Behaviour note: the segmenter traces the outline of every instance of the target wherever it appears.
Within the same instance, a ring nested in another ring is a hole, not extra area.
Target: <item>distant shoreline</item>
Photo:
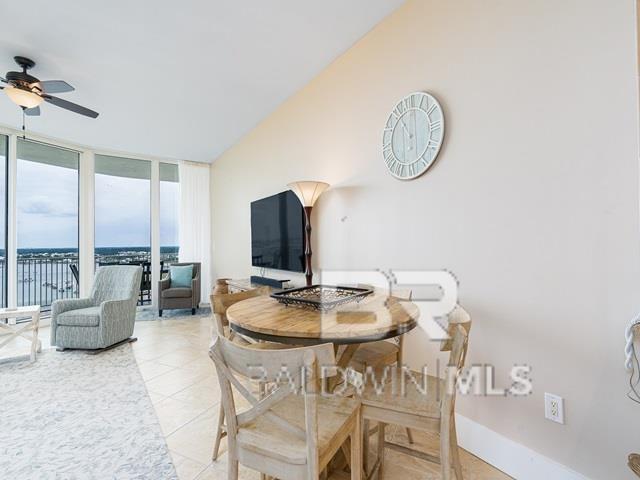
[[[78,248],[72,248],[56,247],[54,248],[17,248],[18,257],[52,255],[58,256],[71,255],[78,255]],[[102,256],[109,256],[128,253],[134,254],[145,253],[150,253],[150,247],[134,246],[125,246],[121,247],[95,247],[94,250],[95,255]],[[178,253],[180,247],[176,246],[160,246],[160,253],[167,254]],[[5,256],[5,250],[0,248],[0,258]]]

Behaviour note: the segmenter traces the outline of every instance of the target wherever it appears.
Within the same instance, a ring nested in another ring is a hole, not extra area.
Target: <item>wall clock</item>
[[[424,92],[414,92],[403,98],[394,108],[388,118],[383,133],[383,155],[386,166],[394,177],[405,180],[416,178],[425,172],[435,161],[444,138],[444,117],[442,109],[437,100],[429,94]]]

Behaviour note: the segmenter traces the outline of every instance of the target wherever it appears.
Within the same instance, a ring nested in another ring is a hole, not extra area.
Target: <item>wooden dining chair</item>
[[[380,370],[385,367],[393,365],[402,366],[403,360],[404,335],[400,335],[391,339],[368,343],[360,345],[358,349],[355,353],[350,363],[351,368],[363,375],[369,367],[375,372]],[[391,297],[404,301],[410,301],[412,298],[412,290],[396,290],[391,293]],[[405,430],[410,444],[413,443],[413,437],[409,427]],[[369,422],[365,420],[363,424],[364,432],[369,431]],[[378,430],[372,429],[371,434],[375,433]]]
[[[214,293],[210,295],[210,300],[217,334],[234,341],[244,344],[257,343],[251,339],[238,335],[230,329],[229,323],[226,314],[227,310],[234,304],[244,300],[264,295],[268,295],[270,291],[269,287],[260,287],[255,289],[234,293]]]
[[[229,307],[243,300],[263,295],[267,295],[270,291],[269,287],[260,287],[255,289],[236,293],[222,293],[210,295],[210,299],[216,332],[217,336],[222,336],[240,345],[256,349],[275,349],[288,348],[287,346],[270,342],[257,342],[254,340],[237,334],[230,328],[226,313]],[[212,456],[213,461],[217,460],[219,452],[221,440],[226,436],[225,413],[222,404],[220,404],[218,415],[217,429]],[[264,385],[260,384],[261,392],[264,388]]]
[[[351,479],[361,480],[362,470],[360,418],[359,399],[334,396],[322,396],[319,389],[322,373],[328,374],[331,369],[320,367],[335,366],[334,348],[331,344],[282,350],[258,350],[239,345],[219,335],[209,350],[217,371],[227,423],[228,445],[228,480],[238,480],[239,463],[269,476],[284,480],[316,480],[342,445],[350,439]],[[258,399],[247,390],[238,377],[259,378],[273,386],[264,398]],[[238,414],[233,393],[235,389],[252,407]]]
[[[462,470],[459,456],[455,420],[456,381],[465,361],[471,324],[471,317],[462,307],[458,306],[449,315],[448,333],[450,338],[441,344],[441,351],[450,351],[446,379],[430,376],[424,378],[422,373],[397,369],[386,376],[389,380],[381,391],[379,386],[365,385],[361,398],[363,419],[379,422],[378,427],[378,453],[376,461],[371,471],[365,473],[367,479],[377,474],[381,479],[384,462],[384,450],[386,446],[422,459],[441,463],[442,480],[450,480],[452,466],[457,480],[462,480]],[[389,442],[385,440],[385,424],[394,424],[413,429],[440,433],[440,459],[436,458],[424,453]],[[415,387],[407,378],[404,390],[398,386],[401,378],[406,378],[409,372],[421,387],[426,384],[426,394]],[[364,434],[363,442],[364,457],[368,456],[368,435]]]

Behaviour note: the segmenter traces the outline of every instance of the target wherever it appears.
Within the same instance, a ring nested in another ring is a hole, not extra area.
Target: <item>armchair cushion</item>
[[[170,288],[190,288],[193,276],[193,265],[187,265],[179,266],[171,265],[170,268],[170,277],[171,281]]]
[[[58,325],[65,326],[97,327],[100,322],[100,307],[89,307],[87,308],[82,308],[74,310],[69,310],[58,315],[56,319]]]
[[[190,298],[192,295],[192,288],[181,288],[183,287],[177,288],[172,287],[162,291],[162,298]]]

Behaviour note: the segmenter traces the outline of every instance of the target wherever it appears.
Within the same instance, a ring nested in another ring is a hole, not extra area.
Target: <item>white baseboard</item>
[[[495,467],[518,480],[535,480],[546,479],[553,480],[557,479],[566,480],[589,480],[587,477],[563,465],[493,431],[486,427],[463,416],[456,414],[456,422],[459,445],[463,448]]]

